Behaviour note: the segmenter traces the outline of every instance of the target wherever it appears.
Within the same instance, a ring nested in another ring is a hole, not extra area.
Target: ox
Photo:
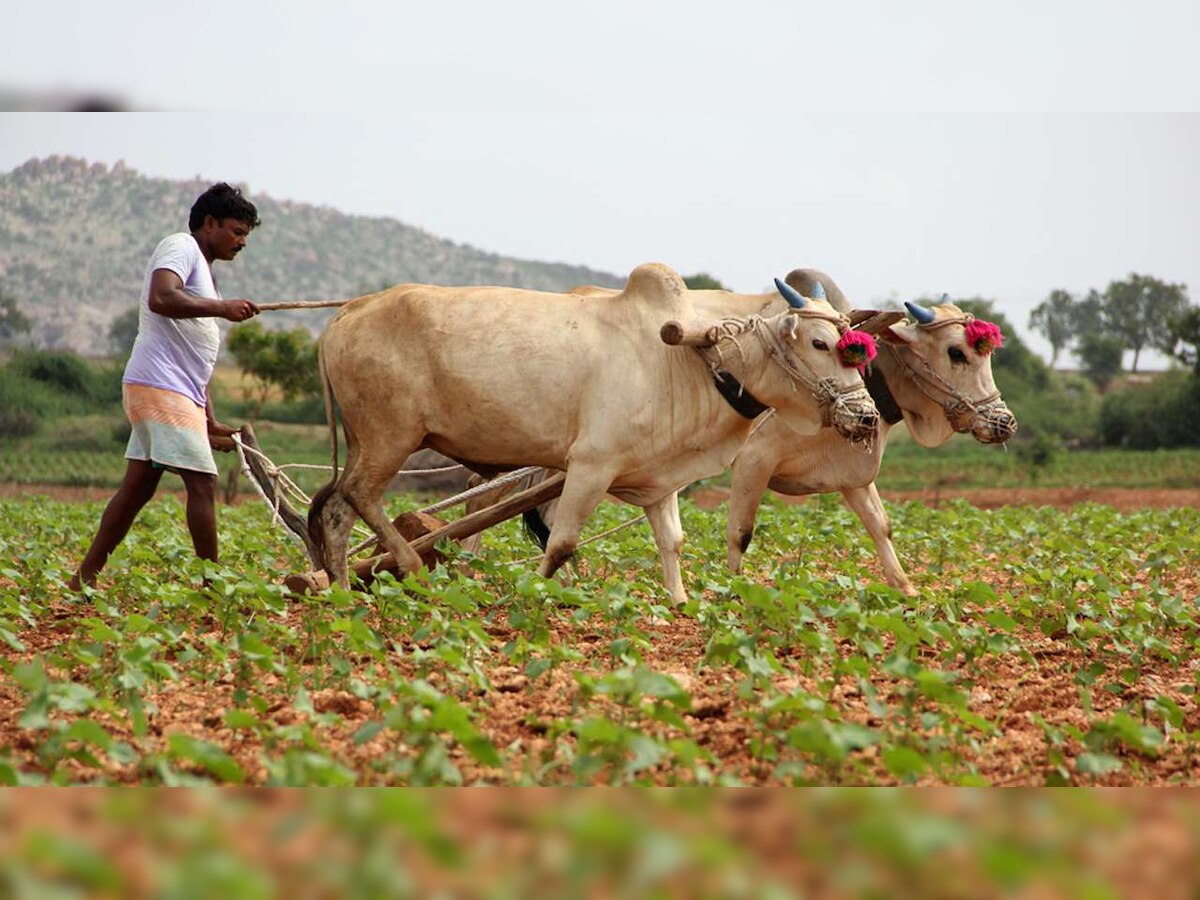
[[[950,303],[928,308],[905,303],[915,322],[882,324],[880,316],[903,318],[902,314],[876,314],[882,348],[865,380],[883,418],[877,440],[862,453],[845,453],[841,445],[818,432],[803,437],[769,421],[750,438],[733,463],[727,540],[728,566],[737,573],[751,540],[759,503],[767,488],[792,496],[838,491],[864,524],[881,559],[887,583],[910,595],[917,593],[900,564],[891,541],[891,526],[875,484],[891,427],[903,420],[916,443],[930,448],[944,444],[957,432],[970,434],[980,443],[1003,443],[1017,430],[1016,420],[1001,399],[992,376],[989,344],[981,343],[971,317]],[[796,269],[786,278],[787,283],[807,296],[824,292],[834,307],[849,314],[852,306],[830,276],[813,269]],[[716,304],[728,311],[728,301]]]
[[[726,468],[751,431],[752,419],[734,410],[714,385],[733,395],[756,398],[798,434],[818,432],[824,422],[850,440],[869,440],[875,433],[878,415],[855,369],[843,367],[833,350],[848,322],[823,300],[784,306],[772,317],[697,317],[680,275],[664,265],[650,263],[633,270],[623,291],[609,296],[566,295],[496,287],[461,288],[403,285],[349,302],[331,319],[318,344],[335,473],[314,499],[308,518],[314,545],[331,580],[348,586],[347,539],[356,514],[362,517],[405,571],[416,571],[422,563],[382,510],[381,492],[412,451],[428,446],[485,474],[529,464],[564,470],[566,478],[539,574],[551,576],[573,553],[584,521],[606,492],[645,509],[660,553],[666,586],[677,604],[687,601],[678,565],[683,536],[676,502],[678,488]],[[341,407],[347,450],[346,468],[339,474],[333,400]]]

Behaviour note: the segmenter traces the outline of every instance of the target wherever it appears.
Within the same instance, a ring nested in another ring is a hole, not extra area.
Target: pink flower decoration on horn
[[[876,343],[872,335],[865,332],[850,329],[846,331],[836,345],[842,365],[862,369],[877,355]]]
[[[965,333],[967,343],[981,355],[988,355],[1003,346],[1003,338],[1000,328],[993,323],[976,319],[966,324]]]

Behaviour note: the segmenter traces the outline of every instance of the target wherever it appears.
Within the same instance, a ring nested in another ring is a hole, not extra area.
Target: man
[[[178,472],[187,490],[186,521],[197,557],[215,562],[218,557],[215,500],[217,472],[210,439],[230,437],[237,430],[216,421],[208,389],[219,350],[220,334],[215,318],[241,323],[259,313],[258,307],[247,299],[222,300],[210,267],[215,260],[232,261],[245,246],[249,232],[260,224],[255,206],[236,188],[221,182],[204,191],[190,210],[189,233],[172,234],[161,241],[149,261],[140,305],[138,332],[123,378],[123,403],[133,429],[125,453],[128,463],[123,482],[105,509],[96,535],[69,588],[76,592],[84,585],[93,586],[108,557],[124,538],[139,512],[154,495],[164,470]]]

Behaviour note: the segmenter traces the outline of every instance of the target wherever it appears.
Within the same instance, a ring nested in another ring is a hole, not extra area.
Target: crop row
[[[570,585],[531,574],[532,547],[512,521],[489,532],[481,555],[400,583],[384,575],[366,592],[334,590],[319,597],[289,598],[279,578],[307,566],[299,549],[269,524],[266,510],[250,503],[222,511],[222,565],[194,561],[177,500],[152,503],[106,570],[102,589],[82,603],[63,596],[63,583],[95,525],[99,507],[34,501],[0,503],[0,639],[11,720],[0,724],[0,781],[315,784],[591,784],[1160,783],[1196,780],[1200,733],[1196,709],[1200,511],[1185,508],[1120,515],[1108,507],[976,509],[966,504],[891,506],[898,550],[921,592],[910,599],[879,583],[873,549],[855,518],[829,497],[794,506],[766,503],[743,578],[723,571],[723,511],[683,505],[690,604],[678,611],[665,608],[654,545],[643,525],[618,532],[582,550]],[[598,533],[625,518],[628,508],[605,503],[591,526]]]

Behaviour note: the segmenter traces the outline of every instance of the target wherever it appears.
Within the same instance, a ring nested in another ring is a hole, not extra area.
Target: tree
[[[108,332],[109,343],[115,353],[119,356],[126,358],[130,355],[138,332],[139,318],[139,309],[134,307],[116,317],[111,321]]]
[[[1052,347],[1051,369],[1055,366],[1059,354],[1071,341],[1075,302],[1071,294],[1064,290],[1055,288],[1043,302],[1033,309],[1029,318],[1029,327],[1046,337]]]
[[[16,299],[0,290],[0,344],[12,343],[18,336],[31,332],[32,322],[18,309]]]
[[[1170,331],[1173,338],[1170,351],[1175,357],[1184,363],[1193,367],[1193,373],[1200,379],[1200,307],[1190,305],[1186,310],[1175,317],[1170,324]]]
[[[1076,349],[1084,368],[1084,372],[1100,391],[1104,391],[1112,380],[1122,369],[1122,358],[1125,345],[1122,339],[1118,336],[1101,332],[1090,332],[1081,338]]]
[[[1140,351],[1147,346],[1171,353],[1176,342],[1170,335],[1169,322],[1186,310],[1188,303],[1185,284],[1168,284],[1152,277],[1132,273],[1126,281],[1111,282],[1104,292],[1104,314],[1107,330],[1120,337],[1126,349],[1132,350],[1134,354],[1131,371],[1136,372]]]
[[[278,389],[286,402],[300,397],[320,395],[322,388],[317,361],[317,345],[308,332],[299,327],[288,331],[266,331],[258,321],[250,321],[231,330],[225,344],[245,376],[250,376],[256,396],[246,398],[253,403],[252,419],[257,419],[273,389]]]
[[[1077,347],[1086,336],[1103,333],[1105,329],[1104,306],[1104,298],[1097,290],[1091,289],[1083,300],[1077,302],[1073,305],[1071,313],[1071,327],[1073,334],[1073,340]]]
[[[684,282],[687,288],[693,290],[730,290],[716,279],[706,273],[702,272],[684,277]]]

